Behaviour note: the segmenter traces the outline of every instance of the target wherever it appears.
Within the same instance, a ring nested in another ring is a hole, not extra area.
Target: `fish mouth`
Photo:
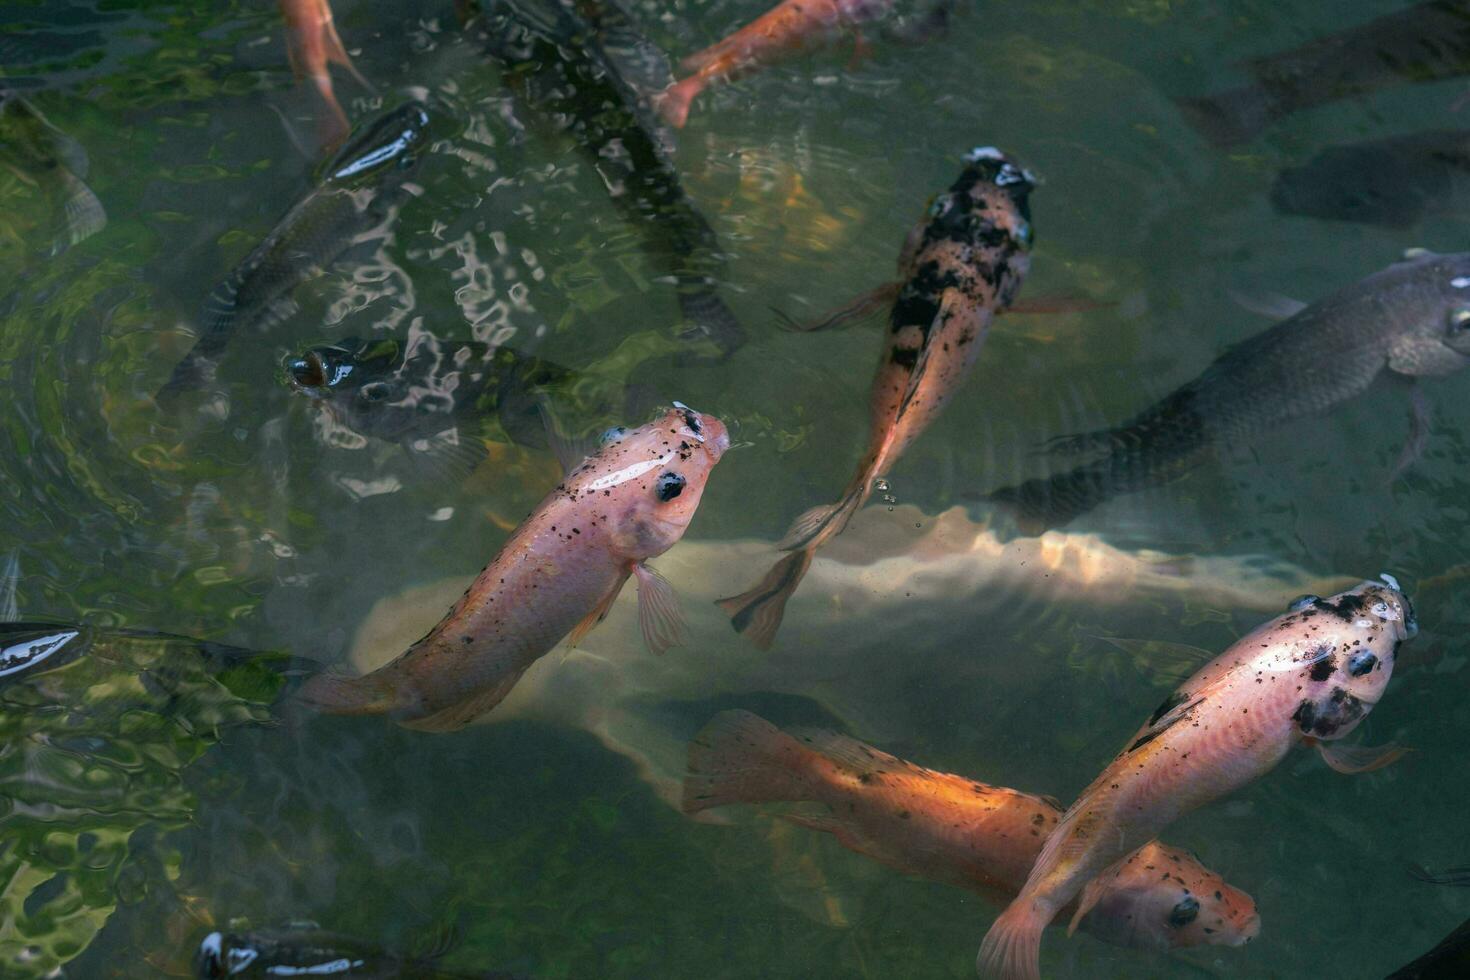
[[[726,426],[718,418],[692,409],[681,401],[672,401],[673,409],[682,416],[689,433],[702,444],[711,457],[712,462],[717,461],[730,446],[730,437]]]
[[[1237,947],[1245,945],[1257,938],[1260,932],[1261,922],[1259,914],[1253,914],[1228,945]]]

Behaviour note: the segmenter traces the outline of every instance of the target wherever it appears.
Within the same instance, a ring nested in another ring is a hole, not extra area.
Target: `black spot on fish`
[[[911,371],[917,364],[919,353],[917,349],[894,347],[890,357],[890,361]]]
[[[1337,666],[1335,658],[1328,652],[1330,648],[1324,647],[1319,653],[1320,658],[1311,667],[1309,674],[1311,680],[1318,682],[1324,681],[1333,674]]]
[[[1345,621],[1350,622],[1359,616],[1367,606],[1363,597],[1356,595],[1343,596],[1336,604],[1319,599],[1312,605],[1318,609],[1330,613]]]
[[[1317,702],[1306,700],[1300,703],[1292,717],[1303,733],[1320,737],[1329,737],[1354,724],[1366,714],[1366,709],[1362,701],[1341,688],[1336,686],[1327,698]]]
[[[1199,902],[1193,896],[1187,896],[1173,908],[1168,919],[1168,925],[1175,928],[1181,928],[1191,923],[1197,918],[1200,908]]]
[[[1374,669],[1378,662],[1376,655],[1367,651],[1360,651],[1352,656],[1348,662],[1348,670],[1351,676],[1360,677]]]

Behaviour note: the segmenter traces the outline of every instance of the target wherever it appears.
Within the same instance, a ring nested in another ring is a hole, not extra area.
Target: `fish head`
[[[680,539],[694,516],[711,470],[729,446],[729,433],[721,420],[677,404],[652,422],[634,429],[614,428],[605,433],[601,446],[568,476],[562,487],[570,499],[580,504],[585,502],[597,519],[612,551],[619,557],[635,562],[661,554]]]
[[[1252,940],[1259,932],[1261,919],[1250,895],[1232,886],[1187,851],[1152,842],[1122,860],[1099,876],[1105,890],[1085,919],[1089,933],[1114,945],[1163,951],[1202,945],[1240,946]]]
[[[993,147],[979,147],[966,154],[961,175],[946,193],[935,199],[929,210],[930,223],[924,237],[930,241],[943,238],[967,244],[993,244],[996,231],[1006,235],[1020,253],[1028,250],[1032,241],[1029,206],[1029,196],[1036,183],[1035,177],[1003,152]]]
[[[1300,167],[1283,169],[1274,182],[1270,194],[1271,204],[1279,212],[1324,220],[1346,221],[1407,229],[1424,214],[1427,196],[1448,193],[1449,176],[1443,166],[1416,165],[1416,158],[1385,144],[1360,144],[1326,148]]]
[[[361,432],[391,439],[413,430],[414,419],[428,411],[425,398],[412,398],[411,387],[401,371],[403,360],[400,345],[392,339],[367,341],[348,337],[336,344],[313,347],[286,360],[285,369],[292,388],[319,402],[346,424]]]
[[[1391,677],[1400,643],[1417,635],[1418,627],[1412,605],[1388,575],[1385,579],[1368,581],[1331,597],[1303,596],[1293,601],[1286,615],[1268,627],[1283,652],[1274,668],[1291,674],[1301,694],[1291,717],[1303,736],[1326,740],[1341,738],[1353,730],[1383,695]]]
[[[1470,253],[1440,255],[1428,254],[1417,260],[1423,264],[1424,273],[1420,278],[1423,283],[1417,302],[1409,310],[1428,337],[1437,339],[1451,354],[1440,370],[1422,373],[1448,373],[1470,364]]]
[[[356,186],[379,185],[403,179],[415,169],[423,151],[429,145],[431,117],[425,102],[410,101],[389,112],[381,114],[357,129],[323,168],[323,182],[338,186]]]

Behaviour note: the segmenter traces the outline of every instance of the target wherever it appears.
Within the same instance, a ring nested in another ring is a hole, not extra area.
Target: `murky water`
[[[1463,200],[1444,199],[1408,228],[1279,215],[1268,200],[1273,178],[1327,145],[1455,126],[1465,78],[1400,86],[1288,116],[1248,143],[1216,149],[1191,128],[1171,100],[1244,82],[1239,63],[1402,8],[1397,4],[1046,0],[961,6],[947,34],[918,47],[878,43],[852,64],[848,46],[800,57],[700,96],[673,157],[686,194],[719,238],[718,291],[749,336],[727,360],[690,356],[670,275],[568,135],[537,121],[461,28],[452,6],[338,0],[336,24],[372,92],[339,71],[335,87],[353,123],[416,97],[431,105],[430,139],[400,210],[290,295],[293,307],[231,338],[212,393],[163,409],[151,397],[192,343],[206,296],[313,184],[313,98],[293,82],[274,3],[226,5],[23,3],[0,9],[1,78],[86,150],[106,229],[52,256],[54,205],[21,168],[0,167],[0,375],[10,396],[0,424],[0,554],[16,555],[21,618],[156,630],[363,668],[425,632],[560,475],[552,454],[486,425],[487,454],[469,471],[333,425],[285,381],[289,355],[346,337],[506,344],[659,400],[679,399],[727,421],[735,438],[684,541],[658,561],[681,592],[693,642],[656,659],[643,651],[628,595],[576,653],[548,655],[486,724],[447,736],[408,732],[380,719],[317,718],[282,703],[266,723],[270,691],[202,680],[208,697],[143,684],[135,711],[84,713],[84,733],[6,721],[6,774],[0,940],[4,976],[181,976],[201,935],[232,920],[306,919],[399,949],[424,949],[453,929],[443,966],[537,976],[967,976],[995,909],[967,891],[895,874],[823,836],[749,810],[700,824],[671,808],[686,741],[719,709],[748,708],[778,723],[834,726],[926,766],[1071,800],[1181,676],[1100,637],[1163,640],[1218,651],[1312,584],[1391,571],[1406,584],[1424,626],[1360,737],[1417,749],[1388,770],[1345,778],[1302,751],[1255,784],[1176,823],[1165,835],[1255,897],[1263,930],[1251,945],[1158,955],[1050,933],[1042,951],[1046,976],[1384,976],[1470,915],[1470,893],[1414,881],[1405,864],[1466,865],[1462,608],[1470,406],[1461,375],[1424,383],[1434,423],[1422,458],[1391,478],[1410,425],[1406,391],[1384,383],[1326,416],[1288,424],[1165,487],[1118,498],[1065,529],[1099,564],[1048,565],[1049,551],[986,551],[992,514],[974,495],[1043,471],[1041,440],[1122,420],[1195,375],[1224,348],[1271,325],[1229,294],[1320,298],[1391,263],[1407,248],[1462,249]],[[793,516],[836,497],[863,453],[879,327],[791,334],[771,311],[810,317],[890,278],[906,234],[973,145],[1000,145],[1041,178],[1031,200],[1036,246],[1022,296],[1085,309],[1002,317],[968,382],[844,538],[819,554],[772,650],[756,652],[712,603],[755,582]],[[760,0],[632,5],[637,27],[675,57],[709,44],[762,11]],[[566,428],[593,432],[621,420],[602,395],[553,405]],[[48,784],[45,746],[81,767]],[[75,697],[120,681],[75,676]],[[112,670],[146,666],[119,653]]]

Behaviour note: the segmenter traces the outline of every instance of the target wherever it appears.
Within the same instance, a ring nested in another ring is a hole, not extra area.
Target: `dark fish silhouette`
[[[359,434],[401,444],[412,454],[426,453],[448,461],[482,454],[477,434],[479,419],[494,412],[508,436],[526,446],[545,447],[546,439],[539,394],[549,387],[569,385],[576,377],[568,368],[512,350],[476,342],[442,343],[427,338],[406,350],[397,340],[345,338],[336,344],[313,347],[287,360],[286,368],[292,387],[319,402],[341,423]]]
[[[47,197],[55,211],[55,229],[48,243],[50,254],[54,255],[102,230],[106,224],[106,214],[101,202],[84,181],[89,168],[87,155],[81,145],[51,124],[33,104],[13,91],[0,87],[0,164],[8,169],[22,182],[37,188]]]
[[[1295,112],[1404,83],[1434,81],[1470,73],[1470,0],[1433,0],[1399,10],[1359,25],[1314,39],[1293,49],[1248,61],[1245,66],[1253,81],[1246,85],[1212,95],[1176,100],[1190,122],[1212,141],[1225,146],[1249,140],[1270,124]]]
[[[429,138],[430,113],[426,104],[415,101],[400,106],[362,126],[324,168],[316,186],[287,212],[265,239],[209,294],[203,309],[198,339],[157,395],[162,400],[209,383],[220,356],[236,331],[278,315],[296,287],[321,273],[347,250],[356,238],[388,222],[409,194],[403,184],[414,172]]]
[[[912,229],[898,260],[901,285],[891,291],[874,290],[855,305],[866,308],[888,295],[892,304],[878,368],[871,390],[869,448],[838,503],[812,509],[798,517],[779,546],[790,554],[776,563],[753,589],[717,602],[731,617],[733,627],[764,649],[773,642],[787,602],[806,574],[816,550],[842,532],[870,495],[875,484],[941,413],[973,368],[993,318],[1014,302],[1029,268],[1031,175],[994,147],[980,147],[966,155],[964,169],[948,192],[936,198],[925,218]],[[811,328],[820,329],[852,319],[851,306]]]
[[[512,974],[500,972],[464,972],[442,969],[435,964],[445,949],[432,950],[421,956],[409,956],[388,951],[375,944],[322,930],[313,923],[295,923],[284,926],[243,932],[212,932],[203,939],[195,956],[195,969],[198,980],[223,980],[227,978],[312,977],[350,977],[365,980],[516,980]]]
[[[1459,980],[1470,975],[1470,921],[1466,921],[1456,928],[1431,950],[1390,975],[1386,980]]]
[[[1219,447],[1234,446],[1295,419],[1325,412],[1364,391],[1384,373],[1409,378],[1448,375],[1470,365],[1470,254],[1415,254],[1306,308],[1268,330],[1229,349],[1201,374],[1118,428],[1064,437],[1048,445],[1055,452],[1099,454],[1095,459],[1066,472],[994,491],[987,498],[1012,509],[1023,532],[1034,534],[1065,524],[1118,494],[1162,485],[1189,472]]]
[[[1286,169],[1279,174],[1271,189],[1271,202],[1277,211],[1327,220],[1339,220],[1406,229],[1420,220],[1428,209],[1440,209],[1470,182],[1470,131],[1447,130],[1417,133],[1324,148],[1300,167]]]
[[[711,344],[722,358],[742,346],[745,332],[718,294],[716,282],[723,263],[716,234],[683,189],[676,169],[658,136],[644,97],[619,69],[619,60],[603,47],[598,27],[557,0],[531,11],[508,0],[471,24],[469,28],[502,67],[507,81],[521,101],[569,136],[603,181],[616,208],[642,234],[646,253],[663,265],[674,282],[688,340]],[[629,31],[620,25],[616,36],[626,48]]]

